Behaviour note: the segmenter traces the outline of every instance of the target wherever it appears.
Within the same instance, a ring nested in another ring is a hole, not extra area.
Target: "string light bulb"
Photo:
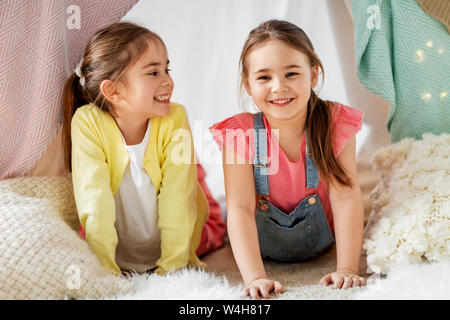
[[[426,55],[425,55],[424,51],[419,49],[420,50],[417,50],[415,55],[415,59],[418,63],[422,63],[425,59]]]
[[[421,94],[421,98],[426,101],[430,101],[431,99],[431,94],[427,92],[425,92]]]

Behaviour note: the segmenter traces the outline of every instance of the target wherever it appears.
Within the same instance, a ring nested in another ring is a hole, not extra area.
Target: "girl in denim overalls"
[[[361,128],[362,112],[335,102],[321,100],[313,90],[317,83],[320,69],[323,73],[322,65],[309,39],[301,29],[286,21],[270,20],[252,30],[244,46],[240,59],[242,84],[260,111],[256,114],[241,113],[214,125],[210,129],[216,141],[223,150],[224,171],[227,203],[227,219],[229,236],[234,256],[243,278],[247,294],[254,298],[269,298],[269,294],[285,291],[278,281],[266,277],[262,257],[283,262],[301,261],[312,258],[328,249],[336,242],[337,258],[337,271],[323,276],[320,283],[326,286],[332,284],[334,288],[356,287],[365,284],[365,279],[359,276],[359,271],[364,217],[361,193],[357,180],[355,153],[355,135]]]

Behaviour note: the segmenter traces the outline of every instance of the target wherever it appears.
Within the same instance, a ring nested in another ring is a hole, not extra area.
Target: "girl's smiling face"
[[[170,112],[169,105],[173,90],[174,84],[168,69],[169,62],[166,47],[158,41],[149,41],[147,50],[127,71],[125,75],[125,79],[126,84],[119,84],[119,90],[120,94],[118,100],[113,102],[114,106],[114,112],[119,117],[136,117],[149,118],[166,115]]]
[[[311,89],[316,85],[318,76],[318,70],[317,66],[312,68],[308,58],[305,54],[287,45],[283,42],[279,40],[268,40],[251,51],[246,58],[247,72],[247,77],[244,82],[247,93],[253,98],[255,104],[265,115],[268,119],[289,120],[305,114],[307,110],[307,104],[311,93]]]

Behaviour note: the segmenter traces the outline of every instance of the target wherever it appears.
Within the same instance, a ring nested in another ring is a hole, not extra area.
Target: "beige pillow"
[[[57,299],[104,298],[133,291],[134,287],[133,283],[125,278],[108,274],[104,270],[86,242],[81,239],[78,234],[78,219],[73,194],[71,176],[65,177],[34,177],[7,179],[0,182],[0,299]]]
[[[441,262],[450,260],[450,134],[443,134],[439,136],[431,134],[424,134],[422,140],[404,139],[399,142],[381,149],[374,155],[373,160],[374,169],[381,175],[381,180],[370,196],[373,200],[372,211],[366,228],[363,247],[367,255],[368,272],[382,273],[386,274],[395,264],[414,264],[428,262]]]

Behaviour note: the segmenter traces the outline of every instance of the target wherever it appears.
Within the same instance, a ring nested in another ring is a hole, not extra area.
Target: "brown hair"
[[[66,167],[71,171],[71,121],[76,109],[86,104],[95,104],[101,109],[107,112],[111,112],[111,105],[103,95],[100,89],[100,85],[103,80],[109,79],[115,84],[120,83],[126,86],[125,72],[144,54],[148,47],[148,41],[158,41],[165,47],[164,43],[158,35],[145,28],[130,22],[119,22],[110,25],[97,31],[88,43],[86,47],[80,69],[82,76],[85,82],[83,86],[80,83],[80,79],[75,72],[70,75],[64,86],[62,99],[64,116],[63,121],[63,139]]]
[[[341,165],[334,156],[332,149],[332,131],[333,133],[331,112],[329,106],[330,102],[320,99],[311,87],[311,94],[308,103],[306,126],[307,133],[310,138],[311,150],[315,164],[320,174],[326,182],[330,182],[334,178],[339,184],[351,187],[352,182]],[[290,22],[278,20],[268,20],[251,31],[248,38],[245,43],[240,58],[241,80],[240,86],[241,92],[245,81],[248,79],[248,71],[246,59],[251,50],[257,46],[269,40],[278,40],[303,53],[309,58],[311,68],[316,66],[321,70],[323,80],[324,75],[322,63],[314,51],[314,48],[310,40],[303,30]]]

